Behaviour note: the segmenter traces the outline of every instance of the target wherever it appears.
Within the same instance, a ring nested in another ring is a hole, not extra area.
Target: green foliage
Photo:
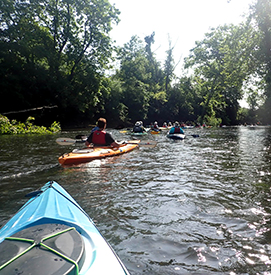
[[[136,37],[132,37],[130,41],[120,50],[119,58],[121,61],[121,65],[119,73],[118,71],[118,76],[121,82],[122,92],[122,97],[121,102],[127,107],[128,113],[129,118],[133,121],[140,119],[145,119],[147,115],[149,105],[150,93],[148,92],[150,87],[149,83],[152,75],[148,70],[149,64],[148,60],[145,54],[144,48],[142,42]]]
[[[251,27],[241,24],[239,26],[229,25],[221,26],[206,34],[204,40],[196,43],[196,47],[192,50],[190,55],[186,60],[186,68],[194,68],[194,73],[198,78],[202,93],[202,118],[206,116],[211,117],[224,118],[224,124],[227,119],[231,123],[236,123],[237,111],[239,107],[239,101],[243,95],[243,84],[250,74],[250,52],[245,50],[248,42],[251,37]]]
[[[163,67],[157,59],[152,49],[155,39],[155,32],[151,33],[142,41],[134,35],[129,42],[117,49],[118,69],[114,75],[108,76],[106,74],[115,49],[109,35],[113,24],[118,22],[119,11],[106,0],[94,0],[90,1],[78,0],[71,1],[63,0],[56,1],[46,0],[20,1],[4,0],[0,2],[0,22],[1,26],[0,39],[0,88],[1,94],[0,109],[2,113],[37,107],[46,105],[50,106],[57,105],[60,119],[68,121],[77,117],[94,120],[101,115],[118,124],[133,122],[137,120],[159,121],[170,120],[205,122],[215,126],[222,120],[222,124],[234,124],[248,117],[251,121],[259,118],[270,123],[271,117],[271,14],[271,0],[257,0],[253,6],[245,24],[220,26],[207,32],[202,41],[196,41],[196,45],[185,60],[185,69],[189,69],[189,76],[184,74],[178,78],[174,75],[175,63],[173,57],[173,49],[170,39]],[[1,116],[1,132],[6,133],[37,131],[31,119],[23,123],[8,120]],[[240,111],[239,101],[243,96],[246,91],[251,110],[247,115]],[[55,124],[48,129],[39,128],[40,131],[57,131],[59,125]]]
[[[167,51],[167,57],[165,61],[164,67],[165,75],[165,90],[168,92],[169,87],[170,83],[171,82],[174,75],[174,71],[175,67],[174,66],[173,51],[174,47],[171,46],[171,42],[169,39],[169,49]]]
[[[253,24],[254,30],[254,34],[257,38],[257,46],[251,52],[251,58],[253,58],[255,72],[257,72],[259,80],[264,82],[264,91],[265,101],[262,105],[262,119],[270,124],[271,120],[271,34],[270,30],[271,26],[271,0],[257,0],[252,7],[251,12],[251,19],[250,23]]]
[[[32,123],[35,119],[34,117],[28,117],[25,123],[19,122],[15,120],[10,121],[6,116],[0,115],[0,133],[1,135],[6,134],[52,134],[61,131],[61,128],[59,123],[57,122],[53,122],[51,126],[47,128],[43,126],[37,126]]]
[[[100,81],[101,75],[108,65],[113,49],[109,33],[112,28],[112,23],[117,23],[119,11],[106,0],[94,0],[90,1],[78,0],[71,1],[61,0],[57,1],[45,0],[21,1],[5,0],[0,2],[0,22],[1,26],[0,41],[0,82],[1,97],[5,99],[0,102],[1,111],[19,110],[45,105],[58,105],[61,112],[71,114],[71,112],[83,113],[96,107],[100,96]]]
[[[61,131],[61,127],[59,122],[54,121],[49,128],[49,131],[52,133],[56,133]]]
[[[213,116],[204,116],[203,121],[206,125],[215,127],[220,125],[222,123],[222,119],[221,118],[217,118]]]
[[[245,108],[240,108],[238,111],[237,115],[237,119],[241,124],[250,123],[249,118],[249,110]]]

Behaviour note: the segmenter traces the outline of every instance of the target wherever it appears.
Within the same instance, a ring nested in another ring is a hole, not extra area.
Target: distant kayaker
[[[161,131],[158,125],[158,122],[156,121],[155,120],[154,124],[151,124],[151,129],[154,131],[158,131],[156,132]]]
[[[141,133],[146,132],[145,127],[144,129],[143,123],[142,121],[138,121],[134,124],[136,125],[133,127],[133,132],[136,133]]]
[[[123,145],[116,142],[111,135],[111,134],[105,132],[106,124],[106,119],[104,118],[99,118],[97,122],[97,125],[98,129],[90,133],[89,137],[88,137],[86,142],[86,146],[90,146],[90,144],[92,144],[96,146],[109,146],[118,148],[119,147]]]
[[[174,124],[174,126],[170,129],[169,134],[179,133],[180,134],[184,134],[184,132],[182,128],[180,126],[179,122],[176,121]]]

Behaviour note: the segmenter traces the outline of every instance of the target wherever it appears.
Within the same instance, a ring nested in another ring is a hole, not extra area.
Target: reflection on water
[[[15,137],[0,137],[1,163],[0,188],[0,224],[4,223],[25,201],[23,195],[31,190],[38,188],[49,180],[56,180],[73,196],[95,221],[99,229],[116,251],[132,275],[145,274],[270,274],[271,256],[270,210],[271,133],[270,128],[260,128],[235,127],[218,129],[196,129],[186,130],[188,137],[183,141],[173,141],[166,139],[166,133],[143,138],[157,140],[159,145],[155,149],[141,148],[121,156],[94,161],[86,164],[65,168],[59,166],[56,158],[63,153],[73,150],[74,146],[62,147],[53,142],[57,136]],[[132,138],[115,130],[110,131],[119,140]],[[79,132],[68,132],[66,136],[73,138]],[[199,139],[188,135],[199,134]]]

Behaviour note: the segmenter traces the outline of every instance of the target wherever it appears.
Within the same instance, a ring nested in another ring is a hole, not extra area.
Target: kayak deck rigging
[[[100,233],[89,216],[65,190],[55,182],[47,182],[40,190],[29,195],[30,199],[21,208],[0,230],[0,270],[1,274],[33,274],[46,275],[51,274],[88,275],[107,274],[128,275],[129,273],[113,250]]]

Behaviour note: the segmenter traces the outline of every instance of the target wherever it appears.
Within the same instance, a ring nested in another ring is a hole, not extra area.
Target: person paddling
[[[184,134],[184,132],[182,128],[180,126],[179,122],[176,121],[174,124],[174,126],[170,129],[169,134],[176,134],[176,133],[180,134]]]
[[[157,132],[161,131],[158,125],[157,121],[156,120],[153,125],[152,123],[151,126],[152,131],[156,131]]]
[[[111,135],[111,134],[105,132],[106,124],[106,119],[104,118],[99,118],[97,124],[98,129],[90,133],[90,134],[85,143],[86,146],[89,147],[91,143],[95,146],[109,146],[117,148],[121,146],[123,146],[123,144],[121,144],[117,143]]]
[[[132,131],[135,133],[141,133],[146,132],[145,127],[144,129],[143,123],[142,121],[138,121],[134,124],[136,125],[134,126]]]

